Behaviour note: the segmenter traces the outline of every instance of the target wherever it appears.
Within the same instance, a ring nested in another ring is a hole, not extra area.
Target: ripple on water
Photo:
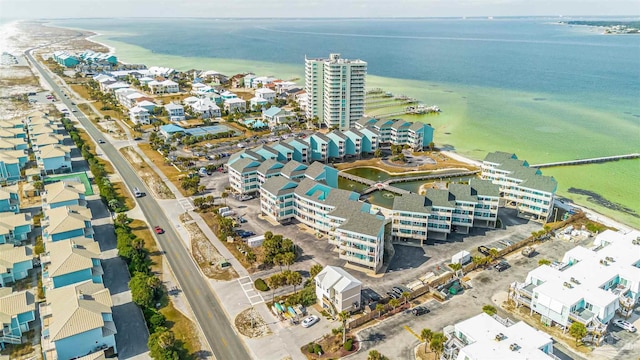
[[[535,101],[543,101],[547,100],[546,98],[538,97],[532,99]]]
[[[546,133],[560,133],[563,131],[559,129],[560,128],[549,126],[543,126],[539,127],[536,127],[535,130],[539,132]]]

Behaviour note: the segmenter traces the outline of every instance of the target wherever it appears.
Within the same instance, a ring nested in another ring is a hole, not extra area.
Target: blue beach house
[[[85,193],[86,189],[82,183],[75,181],[59,181],[54,183],[49,184],[44,187],[44,191],[41,195],[43,207],[45,209],[53,209],[64,206],[82,206],[86,207],[87,203],[85,197]]]
[[[338,188],[338,170],[332,167],[319,162],[313,162],[308,168],[305,172],[305,176],[310,179],[319,182],[323,183],[329,186],[334,188]]]
[[[376,132],[368,128],[363,128],[358,131],[363,135],[362,140],[362,153],[374,153],[378,149],[379,145],[379,134]]]
[[[12,292],[12,288],[8,287],[6,288],[0,288],[0,327],[4,330],[0,334],[0,349],[4,349],[6,344],[22,344],[25,339],[22,338],[23,334],[31,329],[30,325],[35,319],[35,295],[29,291]]]
[[[42,223],[43,227],[42,237],[45,242],[53,242],[60,241],[77,237],[93,238],[93,231],[91,223],[92,216],[90,209],[76,206],[64,206],[53,209],[47,210]]]
[[[292,159],[302,163],[308,163],[309,148],[309,144],[301,140],[294,138],[289,138],[281,142],[289,146],[294,150],[292,155]]]
[[[278,160],[280,161],[287,162],[291,160],[293,160],[294,156],[295,149],[293,147],[282,142],[277,142],[272,144],[268,146],[278,152]]]
[[[41,336],[41,345],[45,360],[62,359],[72,359],[103,350],[108,354],[116,354],[117,350],[115,339],[116,329],[112,314],[113,305],[110,292],[101,284],[86,281],[84,282],[50,290],[47,294],[46,302],[40,305],[41,324],[43,324]]]
[[[308,137],[310,148],[310,154],[309,161],[322,161],[327,162],[329,155],[329,143],[332,141],[327,137],[320,133],[314,133]]]
[[[344,136],[339,130],[335,130],[325,135],[330,139],[328,149],[329,149],[328,154],[329,158],[338,158],[343,159],[346,154],[345,144],[346,140],[346,136]]]
[[[0,247],[0,287],[6,287],[7,285],[19,280],[26,278],[28,275],[28,271],[33,268],[33,249],[29,246],[15,246],[12,244],[2,244]]]
[[[32,221],[28,215],[24,213],[2,212],[0,215],[0,244],[11,243],[18,243],[22,241],[27,240],[28,236],[32,229]]]
[[[18,213],[20,210],[20,201],[18,191],[18,185],[8,186],[0,187],[0,212],[7,212]]]
[[[95,283],[102,283],[103,270],[101,265],[99,244],[91,239],[81,238],[74,238],[55,242],[47,243],[45,256],[42,257],[42,280],[45,291],[89,280]]]
[[[17,151],[6,151],[0,152],[0,181],[15,181],[20,179],[20,171],[22,167],[26,164],[27,159],[27,155],[22,151]]]

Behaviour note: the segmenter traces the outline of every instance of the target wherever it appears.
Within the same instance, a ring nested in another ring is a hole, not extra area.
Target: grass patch
[[[251,273],[256,271],[256,267],[254,265],[247,261],[245,256],[238,250],[237,246],[243,242],[238,241],[231,243],[227,242],[226,239],[220,239],[220,241],[233,255],[241,264],[246,269]],[[218,224],[216,220],[215,215],[211,212],[204,212],[199,213],[207,225],[211,228],[214,233],[218,233]],[[262,258],[261,251],[261,246],[256,248],[252,248],[252,250],[258,259]]]
[[[149,257],[152,262],[151,269],[153,273],[162,275],[163,271],[163,263],[162,254],[157,245],[155,239],[152,234],[151,230],[147,223],[141,220],[136,220],[132,221],[129,225],[131,229],[133,234],[144,241],[144,246],[149,252]]]
[[[188,93],[175,94],[171,94],[155,95],[153,96],[155,100],[164,102],[163,103],[163,104],[167,104],[171,102],[178,101],[182,102],[185,98],[189,97],[192,95],[187,92]]]
[[[93,188],[86,172],[77,173],[69,174],[58,176],[46,176],[44,179],[44,183],[47,184],[54,182],[66,180],[75,180],[80,182],[84,185],[85,189],[85,195],[89,196],[94,194]]]
[[[135,152],[131,146],[127,146],[122,148],[119,150],[123,157],[128,160],[131,165],[142,179],[150,190],[154,193],[155,196],[161,199],[175,199],[175,195],[171,191],[156,172],[141,158],[139,154]]]
[[[134,200],[129,193],[129,191],[125,188],[125,184],[122,182],[112,182],[113,186],[114,189],[119,199],[121,199],[125,205],[127,209],[131,210],[132,209],[136,206],[136,204]]]
[[[85,86],[78,84],[71,84],[70,86],[72,90],[76,93],[82,98],[86,100],[91,101],[90,96],[88,90]]]
[[[172,165],[164,158],[162,154],[151,148],[150,144],[138,144],[139,149],[145,154],[147,158],[159,168],[162,172],[179,190],[184,196],[190,196],[190,194],[186,193],[180,185],[180,180],[182,177],[187,176],[187,172],[182,172]]]
[[[166,325],[168,329],[172,330],[176,338],[184,343],[186,348],[193,359],[193,354],[201,350],[202,348],[198,335],[199,332],[194,323],[175,308],[170,301],[166,306],[159,310],[166,318]]]

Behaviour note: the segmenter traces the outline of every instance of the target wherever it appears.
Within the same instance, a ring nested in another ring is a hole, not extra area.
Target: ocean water
[[[436,129],[435,142],[477,159],[494,150],[513,152],[532,163],[640,152],[640,36],[605,36],[590,28],[559,25],[556,19],[531,19],[463,20],[459,19],[355,20],[277,20],[155,19],[69,20],[55,24],[92,30],[104,34],[95,39],[115,48],[118,56],[125,62],[169,66],[182,70],[209,69],[230,74],[249,71],[265,75],[271,74],[285,78],[303,78],[304,56],[315,57],[327,56],[331,52],[342,53],[344,57],[365,59],[369,65],[368,88],[381,87],[396,94],[405,94],[416,98],[428,105],[436,104],[444,111],[440,114],[405,118],[431,123]],[[636,189],[640,173],[640,159],[614,163],[578,167],[545,169],[543,174],[555,176],[559,183],[559,194],[636,227],[640,227],[640,193]],[[585,196],[569,192],[569,188],[586,189],[627,210],[612,210]]]

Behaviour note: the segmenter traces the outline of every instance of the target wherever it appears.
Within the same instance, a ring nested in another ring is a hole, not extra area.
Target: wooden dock
[[[640,158],[640,153],[632,153],[630,154],[620,155],[603,157],[584,159],[573,160],[547,163],[531,165],[528,167],[535,168],[545,168],[563,166],[568,166],[588,164],[601,163],[616,161],[626,159],[635,159]]]

